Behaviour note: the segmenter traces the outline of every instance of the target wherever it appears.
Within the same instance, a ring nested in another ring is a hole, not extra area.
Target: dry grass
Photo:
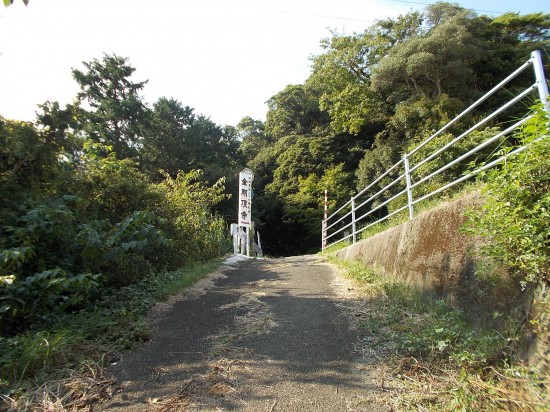
[[[237,309],[247,311],[243,314],[234,316],[235,325],[234,326],[235,333],[241,337],[256,334],[269,333],[270,330],[278,325],[274,318],[273,314],[268,309],[268,305],[261,301],[255,296],[243,296],[236,302],[221,306],[219,310]]]
[[[0,411],[13,412],[31,411],[40,412],[91,412],[97,404],[112,398],[118,387],[115,379],[108,378],[104,375],[104,371],[100,364],[88,365],[83,371],[65,370],[63,376],[43,384],[23,399],[16,400],[3,396],[4,406],[0,405]]]
[[[254,295],[241,296],[238,301],[221,306],[218,310],[234,310],[240,313],[234,315],[232,324],[220,333],[209,337],[209,340],[214,341],[213,350],[213,356],[219,356],[224,353],[233,352],[241,352],[240,348],[234,348],[232,345],[241,338],[248,336],[269,333],[271,329],[279,325],[278,324],[269,309],[268,305],[261,301]]]
[[[157,398],[149,399],[147,410],[151,412],[172,412],[201,410],[205,407],[212,407],[217,399],[224,398],[240,401],[238,397],[239,383],[238,377],[250,372],[247,362],[240,360],[232,360],[223,358],[211,363],[209,370],[206,374],[195,376],[183,382],[181,389],[173,396],[165,400]]]
[[[417,331],[437,318],[436,314],[409,310],[400,302],[398,312],[395,307],[395,298],[376,281],[372,283],[364,282],[359,283],[343,274],[336,273],[335,286],[340,298],[338,304],[347,315],[351,325],[362,332],[362,340],[354,347],[369,363],[368,367],[374,367],[378,371],[377,384],[389,395],[381,399],[391,411],[474,411],[478,412],[517,411],[550,412],[550,379],[547,371],[538,371],[517,364],[507,367],[495,360],[488,359],[479,365],[458,362],[449,357],[411,357],[396,345],[400,334]]]

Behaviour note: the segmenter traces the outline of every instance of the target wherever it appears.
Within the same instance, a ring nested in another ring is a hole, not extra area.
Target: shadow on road
[[[145,406],[151,410],[170,410],[287,411],[318,411],[379,410],[373,402],[377,389],[371,375],[365,372],[361,358],[353,349],[358,338],[339,304],[341,298],[335,293],[333,268],[315,256],[269,260],[250,260],[222,268],[226,278],[218,280],[213,288],[197,299],[180,301],[157,322],[153,342],[128,355],[110,370],[122,384],[122,390],[104,410],[115,411],[143,411]]]

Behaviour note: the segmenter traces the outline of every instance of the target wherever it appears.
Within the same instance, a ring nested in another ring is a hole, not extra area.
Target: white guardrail
[[[409,152],[404,154],[401,159],[332,214],[327,217],[327,201],[325,192],[325,216],[322,223],[322,249],[341,242],[356,243],[358,234],[371,227],[382,222],[399,213],[408,210],[409,219],[413,218],[415,205],[492,167],[503,161],[506,157],[524,150],[525,146],[518,147],[506,154],[463,174],[458,178],[450,182],[443,183],[428,193],[421,193],[418,197],[414,196],[415,189],[452,167],[460,163],[464,164],[475,154],[489,147],[496,145],[514,131],[523,125],[531,116],[527,114],[521,119],[501,131],[497,131],[475,147],[458,156],[448,163],[424,176],[419,176],[419,169],[435,159],[458,142],[473,132],[489,125],[508,109],[531,96],[538,91],[536,98],[545,104],[546,112],[550,114],[549,95],[540,52],[533,51],[529,60],[493,88],[443,127]],[[517,94],[496,110],[423,159],[415,159],[415,155],[425,146],[444,133],[449,133],[451,126],[457,126],[458,122],[529,68],[534,70],[535,82]],[[380,188],[381,183],[391,179],[391,182]],[[389,203],[398,206],[388,208]]]

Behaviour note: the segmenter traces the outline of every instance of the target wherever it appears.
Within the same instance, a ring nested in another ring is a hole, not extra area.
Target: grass
[[[115,389],[115,382],[105,377],[103,371],[105,366],[117,360],[120,353],[150,339],[150,330],[144,318],[151,307],[173,295],[178,294],[219,267],[222,259],[215,259],[206,263],[194,265],[171,272],[166,272],[145,279],[138,284],[107,292],[104,297],[93,305],[77,313],[68,314],[51,322],[48,328],[37,327],[22,334],[11,337],[0,337],[0,411],[25,410],[42,411],[91,410],[93,404],[109,397]]]
[[[539,371],[514,361],[513,344],[518,338],[517,328],[507,331],[477,328],[469,321],[468,314],[448,306],[442,301],[425,296],[406,284],[387,281],[360,263],[344,261],[328,256],[329,260],[339,267],[340,271],[359,285],[363,295],[361,306],[352,318],[364,337],[364,353],[373,353],[386,364],[387,375],[385,382],[397,396],[390,396],[392,410],[449,411],[549,411],[550,400],[548,389],[550,383],[547,372]]]

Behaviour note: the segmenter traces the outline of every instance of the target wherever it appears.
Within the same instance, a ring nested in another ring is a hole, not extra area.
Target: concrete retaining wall
[[[513,281],[506,272],[497,270],[491,275],[496,278],[481,281],[476,275],[476,261],[475,252],[482,243],[480,239],[464,232],[462,228],[466,220],[465,213],[466,209],[479,207],[482,201],[478,191],[457,200],[446,203],[418,215],[414,219],[345,248],[335,253],[338,257],[348,260],[359,260],[377,272],[393,279],[405,281],[416,286],[425,293],[446,299],[449,304],[478,312],[490,313],[495,310],[506,311],[512,306],[516,307],[525,297],[517,281]]]

